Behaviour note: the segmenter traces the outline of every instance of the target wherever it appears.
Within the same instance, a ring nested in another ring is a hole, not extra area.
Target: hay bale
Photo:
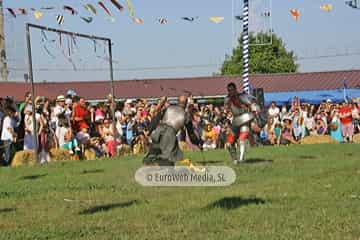
[[[337,141],[330,136],[328,135],[323,135],[321,136],[308,136],[304,138],[301,140],[301,144],[325,144],[334,143],[338,143]]]
[[[68,150],[63,149],[59,148],[53,148],[51,149],[50,150],[50,154],[51,162],[63,161],[67,160],[71,160],[72,158],[72,157],[68,151]]]
[[[28,165],[32,166],[36,164],[35,152],[32,150],[26,150],[22,151],[18,151],[13,158],[11,163],[11,167],[15,167],[24,165]]]
[[[84,151],[84,156],[83,154],[84,160],[95,160],[96,158],[96,154],[94,149],[90,148],[86,148]]]
[[[359,134],[355,134],[353,137],[353,142],[356,143],[360,143],[360,132]]]
[[[122,144],[118,146],[117,147],[117,154],[120,156],[127,156],[132,155],[132,150],[130,146],[126,144]]]

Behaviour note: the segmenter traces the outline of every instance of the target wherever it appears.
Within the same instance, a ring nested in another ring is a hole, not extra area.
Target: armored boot
[[[237,165],[237,155],[236,148],[234,144],[228,144],[227,146],[227,150],[229,151],[231,158],[235,165],[236,163]]]

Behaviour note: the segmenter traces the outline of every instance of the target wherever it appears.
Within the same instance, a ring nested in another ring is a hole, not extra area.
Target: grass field
[[[204,158],[198,153],[186,153],[189,157],[198,163],[206,165],[230,165],[237,173],[236,183],[228,187],[142,187],[135,182],[134,173],[141,165],[141,157],[134,158],[128,157],[122,159],[84,162],[64,162],[35,167],[0,168],[0,239],[167,239],[355,239],[360,240],[360,145],[350,144],[339,144],[335,145],[302,145],[286,147],[266,147],[250,149],[248,156],[251,162],[234,167],[231,163],[225,151],[206,152]]]

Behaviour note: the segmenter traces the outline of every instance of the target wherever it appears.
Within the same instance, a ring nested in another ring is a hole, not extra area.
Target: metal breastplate
[[[248,110],[245,106],[245,108],[236,106],[231,100],[232,99],[228,98],[225,100],[230,103],[230,109],[234,117],[242,115],[244,113],[248,112]],[[240,97],[240,102],[242,103],[241,99]]]
[[[169,106],[166,111],[161,122],[168,125],[172,127],[177,131],[184,127],[185,121],[185,111],[182,107],[178,106]]]

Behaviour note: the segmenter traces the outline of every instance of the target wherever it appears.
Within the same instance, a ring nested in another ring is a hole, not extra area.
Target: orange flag
[[[290,12],[293,17],[294,17],[295,21],[299,21],[298,20],[301,14],[299,9],[291,9]]]

